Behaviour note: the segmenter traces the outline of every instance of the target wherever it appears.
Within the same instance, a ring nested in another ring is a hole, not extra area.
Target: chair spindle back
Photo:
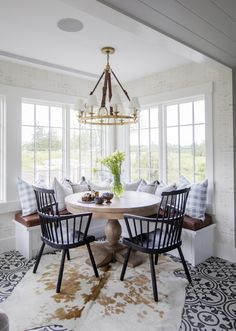
[[[183,189],[169,192],[163,192],[162,195],[161,201],[158,208],[157,217],[153,218],[126,214],[124,217],[129,236],[129,240],[135,245],[132,246],[140,246],[144,251],[151,250],[160,250],[164,251],[178,244],[181,240],[181,236],[187,198],[189,193],[190,188]]]

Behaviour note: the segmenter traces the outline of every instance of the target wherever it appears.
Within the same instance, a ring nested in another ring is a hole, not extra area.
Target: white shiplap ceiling
[[[98,0],[143,23],[152,28],[176,39],[210,57],[232,68],[236,68],[236,0],[128,0]]]
[[[0,0],[0,56],[15,61],[20,61],[27,64],[48,67],[84,76],[88,78],[96,78],[103,70],[106,58],[100,52],[100,48],[104,46],[113,46],[118,50],[112,55],[111,62],[113,68],[120,80],[125,81],[136,79],[195,61],[199,62],[208,61],[207,57],[145,25],[95,0],[20,0]],[[156,13],[150,6],[155,6],[159,3],[169,2],[171,0],[159,1],[139,1],[134,0],[128,1],[106,1],[110,4],[114,3],[126,7],[119,10],[130,10],[137,16],[141,5],[148,9],[141,14],[148,15],[150,11]],[[79,32],[68,33],[58,29],[57,23],[60,19],[69,17],[79,19],[85,27]],[[154,19],[153,15],[149,17]]]

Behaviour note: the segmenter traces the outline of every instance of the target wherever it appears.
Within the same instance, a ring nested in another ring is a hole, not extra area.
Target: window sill
[[[16,201],[0,202],[0,214],[6,214],[4,213],[14,212],[20,210],[21,210],[20,202],[17,199]]]

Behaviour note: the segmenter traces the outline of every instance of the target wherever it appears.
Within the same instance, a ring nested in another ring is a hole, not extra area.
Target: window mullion
[[[151,179],[151,129],[150,114],[150,107],[148,110],[148,129],[149,135],[148,140],[149,138],[148,147],[148,153],[149,159],[148,161],[149,167],[148,171],[149,169],[149,183]]]
[[[166,181],[166,148],[163,147],[166,146],[166,132],[165,125],[166,127],[165,120],[165,116],[164,112],[165,110],[163,105],[159,105],[158,108],[158,112],[159,134],[159,138],[158,136],[159,144],[158,143],[159,151],[159,179],[162,179]]]
[[[48,135],[49,138],[48,143],[48,154],[49,168],[48,172],[49,176],[49,186],[51,182],[51,106],[49,106],[49,118]]]
[[[81,149],[81,135],[82,137],[81,132],[81,124],[79,124],[79,177],[80,179],[82,175],[81,170],[81,164],[82,166],[81,159],[81,154],[82,156]]]
[[[93,161],[92,148],[93,148],[92,135],[93,134],[92,123],[90,126],[90,177],[92,180],[92,166],[93,162],[91,161]]]
[[[36,178],[36,132],[37,128],[36,123],[36,104],[34,104],[34,182]]]
[[[128,131],[128,135],[129,139],[128,144],[128,150],[129,162],[128,166],[129,164],[128,169],[129,173],[128,174],[128,180],[131,181],[131,165],[130,167],[131,163],[131,152],[130,137],[131,133],[131,129],[130,125],[127,129]]]
[[[181,171],[181,156],[180,141],[180,119],[179,102],[178,105],[178,168],[179,166],[178,173],[180,177]]]
[[[141,131],[140,126],[140,121],[138,124],[138,173],[140,179],[140,129]]]
[[[165,182],[167,182],[167,163],[168,165],[167,159],[168,155],[167,150],[167,119],[166,106],[162,105],[162,123],[161,123],[163,131],[161,132],[162,146],[162,159],[163,157],[162,164],[163,168],[162,170],[163,172],[162,177]]]
[[[192,145],[193,161],[193,179],[195,183],[196,179],[196,156],[195,139],[195,122],[194,113],[195,115],[194,108],[194,102],[192,102]]]
[[[62,131],[62,135],[63,139],[62,146],[63,150],[62,151],[62,160],[63,166],[62,164],[63,177],[66,176],[64,177],[70,178],[71,175],[70,170],[70,124],[70,106],[67,106],[63,107],[63,112],[62,117],[63,115]]]
[[[6,199],[6,173],[6,154],[5,156],[6,148],[6,138],[5,140],[6,135],[5,110],[6,110],[5,103],[5,98],[2,96],[0,96],[0,176],[1,180],[0,191],[0,201],[5,201]]]

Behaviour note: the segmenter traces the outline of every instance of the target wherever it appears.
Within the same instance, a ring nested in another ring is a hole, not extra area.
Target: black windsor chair
[[[95,261],[91,250],[90,243],[95,241],[95,237],[91,235],[88,235],[88,232],[92,216],[92,213],[68,214],[60,215],[58,209],[58,204],[55,198],[55,193],[53,189],[49,189],[34,187],[33,186],[36,197],[37,205],[37,210],[39,215],[41,228],[41,236],[42,244],[32,273],[36,273],[45,245],[48,245],[53,248],[62,250],[62,254],[56,290],[57,293],[60,293],[62,279],[63,275],[65,259],[65,255],[67,255],[67,259],[70,260],[69,250],[81,246],[86,245],[87,247],[93,269],[96,277],[99,277]]]
[[[157,218],[152,218],[127,214],[124,215],[125,222],[129,236],[128,238],[123,238],[123,243],[129,247],[125,259],[121,273],[120,280],[123,280],[126,270],[130,254],[132,249],[138,251],[149,254],[150,267],[151,271],[152,283],[154,300],[158,302],[158,295],[154,262],[154,256],[156,265],[158,262],[158,255],[178,248],[178,250],[187,278],[190,284],[192,283],[190,274],[180,246],[182,245],[181,237],[183,221],[185,213],[185,208],[190,188],[183,189],[169,192],[163,192],[162,195],[161,201],[158,207]]]

